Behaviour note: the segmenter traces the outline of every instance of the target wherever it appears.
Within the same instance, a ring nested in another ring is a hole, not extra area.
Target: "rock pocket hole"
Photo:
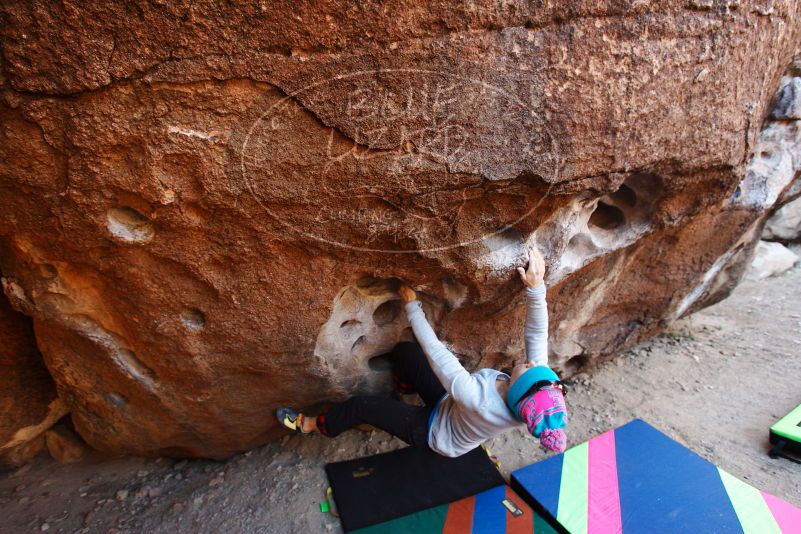
[[[400,315],[401,309],[401,300],[396,299],[385,302],[378,306],[373,313],[373,321],[379,326],[384,326],[390,324]]]
[[[355,356],[365,344],[367,340],[366,336],[360,336],[360,337],[356,339],[351,348],[351,354]]]
[[[622,183],[618,190],[611,194],[610,196],[614,203],[631,208],[636,206],[637,202],[637,196],[633,189]]]
[[[123,407],[128,404],[126,399],[120,395],[116,393],[108,393],[105,397],[107,401],[111,404],[116,407]]]
[[[137,243],[148,242],[154,237],[155,231],[149,219],[134,209],[127,207],[116,207],[108,210],[107,215],[107,227],[110,233],[117,238],[126,242]]]
[[[396,293],[402,282],[397,278],[387,278],[383,279],[370,276],[364,276],[356,281],[356,286],[364,293],[370,295],[381,295],[387,293]]]
[[[343,335],[348,336],[352,335],[356,331],[357,331],[361,324],[359,320],[354,319],[350,319],[345,321],[341,323],[340,328]]]
[[[180,317],[183,324],[188,328],[194,330],[199,330],[205,327],[206,322],[204,314],[199,309],[193,308],[184,308],[180,313]]]
[[[565,364],[565,368],[568,373],[572,375],[581,371],[589,362],[589,358],[584,355],[578,355],[570,358]]]
[[[619,227],[625,224],[625,214],[618,208],[599,201],[597,207],[592,214],[589,220],[589,225],[598,227],[607,230],[611,230]]]
[[[47,264],[41,264],[39,267],[40,273],[43,278],[49,280],[54,279],[58,274],[56,269],[53,265]]]
[[[587,257],[593,254],[597,248],[588,234],[584,233],[578,233],[572,237],[568,243],[568,250],[573,254],[579,257]]]

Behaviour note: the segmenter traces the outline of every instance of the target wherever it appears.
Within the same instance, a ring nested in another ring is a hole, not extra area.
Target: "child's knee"
[[[374,402],[374,398],[370,396],[358,395],[350,398],[349,402],[352,408],[359,413],[363,412]]]

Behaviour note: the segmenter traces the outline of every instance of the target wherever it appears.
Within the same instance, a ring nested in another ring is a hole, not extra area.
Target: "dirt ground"
[[[677,322],[670,331],[573,380],[567,401],[570,413],[569,439],[573,445],[637,417],[645,420],[713,462],[754,485],[801,507],[801,465],[768,458],[768,427],[801,401],[801,266],[781,276],[761,282],[744,281],[726,301]],[[337,519],[318,510],[326,484],[323,464],[399,448],[402,443],[381,432],[353,431],[333,441],[319,436],[293,436],[221,462],[102,457],[95,455],[77,464],[60,466],[46,456],[14,472],[0,474],[0,532],[234,532],[289,533],[342,532]],[[501,459],[503,474],[547,456],[534,439],[516,430],[496,438],[487,445]]]

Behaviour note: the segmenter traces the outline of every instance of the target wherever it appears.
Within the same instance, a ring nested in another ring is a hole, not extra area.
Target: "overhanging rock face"
[[[387,388],[387,369],[380,356],[410,333],[395,291],[401,280],[415,284],[438,331],[469,368],[510,365],[522,355],[523,296],[514,268],[524,262],[526,247],[538,243],[548,261],[552,364],[566,376],[656,332],[676,318],[725,297],[737,282],[767,214],[793,196],[800,162],[794,56],[801,42],[799,2],[665,2],[625,7],[571,1],[555,8],[519,3],[368,3],[324,2],[220,7],[210,2],[129,8],[88,1],[77,10],[42,2],[5,6],[3,16],[0,260],[5,292],[14,307],[34,318],[37,343],[78,431],[92,446],[109,451],[223,457],[278,435],[272,412],[279,405],[308,406]]]

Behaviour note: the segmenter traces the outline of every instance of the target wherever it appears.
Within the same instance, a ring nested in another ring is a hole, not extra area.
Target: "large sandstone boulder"
[[[402,279],[417,286],[439,333],[470,368],[508,365],[522,356],[523,297],[514,269],[524,261],[526,247],[539,244],[548,263],[552,364],[566,376],[655,333],[674,319],[727,296],[750,260],[765,214],[786,199],[798,170],[799,133],[788,81],[799,74],[792,61],[801,41],[799,1],[587,2],[320,2],[224,4],[203,2],[125,4],[89,1],[74,6],[40,1],[5,5],[0,33],[3,54],[0,161],[0,255],[6,293],[16,308],[33,317],[40,349],[78,431],[93,447],[118,452],[222,457],[268,440],[280,432],[271,415],[278,405],[311,406],[386,387],[386,366],[379,356],[410,332],[394,291]]]

